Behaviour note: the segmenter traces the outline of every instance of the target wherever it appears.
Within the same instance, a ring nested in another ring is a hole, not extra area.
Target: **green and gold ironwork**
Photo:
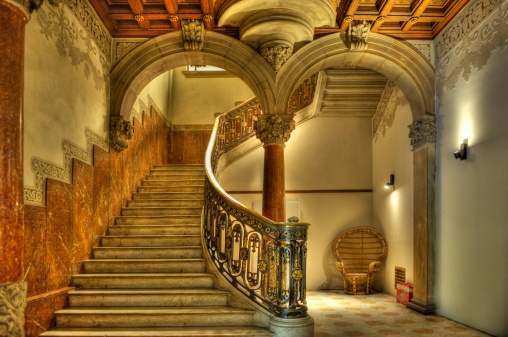
[[[225,279],[249,299],[281,318],[298,318],[307,316],[305,273],[306,269],[308,224],[299,222],[293,218],[286,222],[274,222],[247,208],[230,196],[221,188],[216,179],[220,159],[226,152],[254,135],[254,116],[260,112],[259,104],[253,99],[220,116],[216,120],[210,143],[206,155],[206,169],[205,200],[203,216],[203,234],[207,250],[213,262]]]

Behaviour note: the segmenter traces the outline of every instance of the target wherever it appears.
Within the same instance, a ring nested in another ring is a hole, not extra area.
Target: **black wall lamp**
[[[394,174],[390,174],[390,181],[386,183],[384,187],[386,188],[384,189],[388,189],[390,186],[394,186]]]
[[[467,159],[467,143],[465,140],[460,146],[459,150],[454,152],[454,156],[456,160],[457,159],[463,160]]]

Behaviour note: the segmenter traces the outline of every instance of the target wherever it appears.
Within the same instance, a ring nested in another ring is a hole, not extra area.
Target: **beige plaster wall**
[[[133,107],[134,111],[130,114],[132,119],[135,115],[139,119],[139,114],[145,109],[149,107],[150,103],[155,104],[159,110],[168,121],[169,119],[170,96],[172,86],[173,70],[171,70],[158,76],[154,79],[141,91],[136,100]]]
[[[374,277],[374,288],[396,296],[395,281],[395,267],[401,267],[406,269],[406,282],[413,283],[413,156],[408,135],[408,127],[412,122],[412,117],[409,105],[401,91],[395,86],[390,97],[378,129],[373,139],[373,225],[381,230],[388,244],[389,251],[380,271]],[[393,188],[385,189],[384,185],[389,181],[390,174],[395,174],[395,184]]]
[[[341,193],[340,190],[365,189],[372,189],[372,153],[371,118],[346,117],[342,118],[316,118],[297,126],[286,146],[285,152],[286,166],[286,190],[300,190],[300,193],[287,193],[286,201],[300,201],[301,221],[310,223],[308,246],[307,289],[342,289],[342,278],[335,269],[334,260],[330,247],[331,243],[338,234],[351,226],[372,226],[373,201],[371,192]],[[221,186],[227,191],[262,191],[264,149],[260,148],[227,167],[221,177]],[[232,194],[235,198],[251,209],[253,201],[262,201],[262,194]],[[334,193],[320,193],[319,190],[338,190]]]
[[[34,186],[34,174],[31,168],[31,158],[36,157],[61,167],[65,164],[62,149],[62,140],[66,139],[81,149],[87,149],[87,142],[84,128],[88,128],[100,137],[106,140],[108,123],[107,102],[107,71],[108,63],[88,34],[66,5],[54,7],[45,3],[42,8],[31,15],[31,19],[26,26],[25,52],[24,109],[24,186]],[[60,26],[61,20],[68,20],[65,25]]]
[[[215,113],[222,113],[231,109],[235,106],[235,102],[242,102],[252,98],[254,94],[245,83],[238,78],[234,77],[228,78],[186,78],[182,73],[187,67],[173,69],[173,77],[171,97],[171,102],[169,118],[174,125],[207,124],[212,125],[215,120]]]
[[[508,336],[508,236],[508,134],[507,130],[508,120],[507,108],[508,104],[508,31],[505,27],[508,23],[508,1],[493,3],[481,0],[472,2],[438,39],[438,79],[437,92],[441,99],[438,116],[437,171],[437,191],[436,210],[437,214],[436,245],[436,303],[440,314],[496,336]],[[454,159],[453,153],[467,137],[469,145],[468,159],[463,161]],[[465,27],[462,22],[475,23]]]

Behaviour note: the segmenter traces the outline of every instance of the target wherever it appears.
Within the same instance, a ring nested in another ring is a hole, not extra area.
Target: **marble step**
[[[204,202],[202,194],[199,198],[189,199],[182,198],[175,200],[154,199],[142,200],[134,199],[136,200],[129,200],[127,203],[127,207],[199,207],[203,207]]]
[[[205,260],[200,258],[194,258],[192,259],[96,259],[83,261],[84,272],[93,274],[102,273],[205,273]]]
[[[138,187],[138,192],[133,194],[132,197],[133,200],[146,199],[164,199],[168,200],[193,199],[199,199],[203,200],[205,190],[204,186],[197,186],[183,186],[165,187],[161,186],[157,187],[144,187],[142,186]]]
[[[99,247],[93,248],[93,257],[99,259],[172,259],[195,258],[202,258],[203,254],[203,250],[201,246],[176,246],[174,247]]]
[[[200,215],[202,211],[202,207],[130,207],[126,208],[121,208],[121,216],[153,216],[176,215]]]
[[[119,274],[77,274],[72,277],[72,285],[86,289],[141,289],[150,288],[157,289],[176,288],[180,289],[199,288],[209,288],[213,287],[213,275],[206,273],[187,273],[165,274],[161,273],[125,274],[117,273]]]
[[[158,180],[171,181],[175,180],[179,181],[184,180],[199,180],[204,179],[205,175],[204,170],[202,173],[198,173],[178,172],[166,172],[162,174],[163,173],[147,175],[146,180]]]
[[[201,215],[167,215],[165,216],[120,216],[115,218],[115,225],[151,225],[164,224],[168,225],[173,224],[199,224],[201,220]]]
[[[127,289],[91,289],[86,290],[75,290],[68,293],[70,307],[114,307],[127,306],[131,307],[142,306],[147,307],[206,306],[224,306],[228,305],[229,293],[225,291],[214,289]]]
[[[202,164],[167,164],[163,165],[155,165],[152,169],[153,171],[162,170],[204,170],[204,165]]]
[[[42,337],[244,337],[270,337],[274,335],[268,329],[254,326],[222,326],[218,327],[182,327],[160,328],[106,328],[89,328],[85,330],[81,329],[65,328],[58,328],[41,334]]]
[[[109,235],[101,237],[101,245],[104,247],[154,247],[177,246],[196,246],[201,244],[201,235],[149,235],[115,236]]]
[[[200,225],[196,224],[197,225],[184,225],[186,226],[178,225],[124,225],[126,226],[118,225],[109,227],[108,234],[114,236],[137,235],[198,235],[201,233],[201,229]]]
[[[147,307],[93,307],[71,308],[63,309],[55,312],[56,327],[152,327],[201,326],[211,326],[252,325],[254,311],[223,306],[208,306],[206,307],[165,307],[161,308]]]
[[[202,179],[193,179],[171,180],[143,180],[141,186],[146,187],[171,187],[195,185],[203,185],[204,183],[204,178]]]

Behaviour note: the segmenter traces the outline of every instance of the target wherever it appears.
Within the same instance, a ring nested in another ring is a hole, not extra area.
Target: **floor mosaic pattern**
[[[489,335],[437,315],[423,315],[412,310],[397,302],[394,296],[381,293],[364,296],[358,295],[354,296],[345,294],[341,291],[307,291],[307,298],[309,313],[315,319],[314,337],[343,336],[402,336],[406,337],[427,336],[452,336],[485,337]]]

